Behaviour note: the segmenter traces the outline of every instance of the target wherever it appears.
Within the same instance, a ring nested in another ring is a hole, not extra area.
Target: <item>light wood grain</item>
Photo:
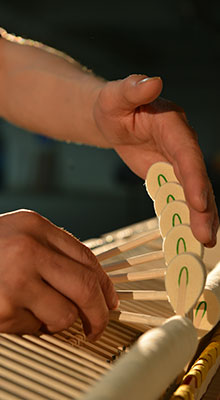
[[[97,258],[99,262],[100,262],[107,259],[117,255],[128,250],[130,250],[143,244],[154,240],[159,238],[160,237],[160,233],[159,229],[156,229],[156,230],[142,234],[134,239],[130,240],[125,243],[106,251],[97,255]]]

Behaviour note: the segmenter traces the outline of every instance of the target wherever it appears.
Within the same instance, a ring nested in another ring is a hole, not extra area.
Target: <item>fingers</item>
[[[30,295],[28,300],[28,304],[29,308],[38,320],[42,321],[42,322],[48,331],[53,332],[60,331],[67,328],[72,325],[76,320],[78,316],[78,311],[75,305],[61,294],[52,288],[46,283],[40,279],[37,279],[32,286]],[[27,304],[27,292],[23,302]]]
[[[50,224],[50,229],[47,230],[47,238],[49,241],[51,246],[62,254],[67,256],[71,258],[74,262],[78,262],[80,265],[84,265],[89,267],[95,271],[105,298],[105,300],[109,309],[116,309],[118,302],[118,298],[113,285],[111,281],[107,275],[103,270],[95,256],[88,247],[84,245],[78,240],[69,233],[59,228],[52,224]]]
[[[215,245],[216,241],[216,236],[218,224],[218,216],[213,191],[209,180],[205,170],[204,164],[202,159],[200,160],[194,152],[189,148],[187,160],[185,155],[177,154],[177,160],[185,195],[191,211],[191,224],[192,230],[196,238],[201,242],[210,246]]]
[[[190,148],[188,151],[188,157],[183,154],[176,154],[179,172],[180,172],[181,182],[183,186],[186,198],[190,208],[191,214],[191,224],[192,230],[196,238],[201,242],[211,246],[216,244],[216,236],[218,224],[218,216],[213,191],[210,182],[203,166],[204,164]]]
[[[173,155],[174,159],[174,163],[173,161],[175,171],[179,177],[181,182],[184,187],[185,193],[187,200],[193,208],[200,212],[206,211],[208,204],[208,197],[210,189],[210,185],[209,180],[203,158],[200,149],[198,145],[191,137],[186,140],[179,138],[179,144],[175,151]]]
[[[22,220],[22,224],[29,233],[31,238],[34,233],[35,238],[37,238],[39,242],[50,249],[53,249],[54,251],[69,257],[73,260],[77,261],[80,265],[86,265],[96,271],[105,299],[109,309],[115,309],[119,301],[112,283],[99,264],[97,259],[90,249],[84,245],[72,235],[63,229],[58,227],[45,218],[34,212],[22,210],[15,214],[11,213],[9,217],[14,219],[19,216]]]
[[[166,121],[166,128],[163,133],[162,145],[168,158],[173,164],[175,172],[183,187],[184,191],[191,213],[191,224],[192,230],[196,238],[201,242],[210,246],[216,242],[216,232],[218,224],[218,216],[213,191],[207,174],[205,165],[202,154],[196,139],[194,133],[183,118],[181,118],[177,113],[171,114]]]
[[[122,80],[114,81],[107,83],[104,89],[100,92],[99,101],[102,113],[107,115],[111,120],[111,116],[115,117],[119,117],[119,120],[123,116],[135,111],[137,107],[151,102],[157,98],[161,92],[162,88],[162,81],[160,77],[149,78],[144,75],[132,75]],[[117,125],[115,129],[118,129]]]
[[[39,320],[43,323],[49,331],[57,331],[68,327],[74,322],[79,313],[83,320],[86,333],[93,339],[102,332],[108,322],[109,308],[115,308],[117,304],[117,297],[112,283],[102,269],[93,253],[68,233],[56,227],[46,219],[35,213],[23,211],[12,213],[1,217],[0,233],[2,240],[0,241],[2,254],[5,254],[4,263],[0,265],[1,281],[0,295],[5,292],[11,298],[13,306],[6,320],[7,325],[11,330],[18,329],[17,323],[19,315],[23,315],[21,311],[16,316],[14,310],[30,310],[30,318],[35,318],[35,325],[39,327]],[[0,324],[5,321],[4,316],[0,316]],[[27,328],[32,324],[27,322]]]
[[[192,208],[190,210],[190,217],[192,230],[195,237],[197,238],[208,247],[213,247],[216,243],[216,238],[219,222],[218,214],[213,194],[210,188],[210,193],[208,197],[208,206],[206,211],[202,213]]]
[[[150,78],[145,76],[136,75],[132,75],[127,78],[121,81],[119,81],[117,89],[118,100],[117,105],[118,109],[128,112],[134,111],[135,108],[142,105],[147,104],[155,100],[160,94],[162,90],[162,81],[160,77],[154,77]]]
[[[37,265],[36,272],[39,272],[44,281],[36,274],[30,278],[28,275],[18,282],[12,279],[9,285],[5,289],[1,288],[0,293],[1,297],[0,302],[0,331],[14,333],[31,333],[39,329],[42,323],[46,327],[48,331],[58,331],[67,328],[72,325],[78,316],[79,312],[84,324],[85,332],[91,340],[95,340],[103,331],[108,321],[109,310],[106,303],[96,272],[89,268],[72,261],[72,260],[47,249],[40,249],[39,254],[44,262]]]
[[[86,330],[86,334],[89,335],[89,338],[94,340],[98,336],[99,336],[105,327],[108,321],[109,310],[106,303],[96,272],[90,268],[82,265],[75,261],[53,252],[52,251],[49,258],[47,252],[47,267],[45,268],[41,265],[39,268],[40,276],[60,293],[66,297],[74,303],[80,311],[80,313],[88,323],[84,326]]]

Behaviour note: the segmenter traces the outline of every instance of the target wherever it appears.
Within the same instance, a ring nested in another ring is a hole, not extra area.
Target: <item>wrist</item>
[[[111,147],[111,146],[103,134],[101,127],[100,129],[99,119],[100,119],[98,110],[99,108],[99,103],[100,95],[103,89],[107,83],[104,79],[94,76],[90,71],[86,72],[87,76],[85,76],[84,83],[81,87],[83,94],[84,100],[81,104],[85,105],[84,109],[82,109],[83,113],[83,126],[88,126],[89,133],[89,137],[87,139],[87,143],[90,144],[95,145],[99,147],[107,148]]]

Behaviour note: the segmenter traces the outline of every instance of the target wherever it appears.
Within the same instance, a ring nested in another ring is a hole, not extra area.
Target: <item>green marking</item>
[[[182,274],[185,269],[186,273],[186,285],[188,285],[189,281],[189,272],[187,267],[185,266],[183,266],[180,271],[178,279],[178,286],[180,286],[182,275]]]
[[[182,224],[182,221],[180,215],[177,213],[175,213],[172,218],[172,224],[173,228],[176,224],[175,223],[175,219],[178,218],[179,222],[179,224]]]
[[[177,242],[176,251],[177,254],[179,254],[179,250],[180,242],[182,241],[184,248],[184,252],[188,251],[187,250],[186,247],[186,243],[183,237],[180,237]]]
[[[164,181],[163,185],[165,183],[167,183],[167,179],[166,178],[163,174],[159,174],[158,177],[158,184],[160,188],[162,186],[161,179],[161,177]]]
[[[171,198],[174,202],[175,200],[175,199],[173,195],[171,194],[170,193],[167,197],[167,205],[170,201]]]
[[[204,309],[203,311],[202,318],[203,318],[207,310],[207,302],[205,301],[201,301],[198,305],[196,309],[195,316],[196,317],[201,306],[204,305]]]

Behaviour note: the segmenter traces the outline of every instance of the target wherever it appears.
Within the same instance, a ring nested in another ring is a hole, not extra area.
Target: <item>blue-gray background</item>
[[[220,2],[213,0],[209,2],[202,0],[161,0],[111,1],[97,0],[52,2],[47,0],[34,2],[0,0],[0,25],[11,33],[40,41],[68,53],[97,74],[108,79],[119,79],[131,73],[145,73],[151,76],[159,75],[163,78],[164,84],[163,97],[169,98],[183,107],[187,113],[189,121],[198,133],[200,142],[219,203],[220,197],[219,73],[220,69]],[[113,151],[92,148],[71,144],[61,143],[31,134],[0,120],[0,213],[20,208],[34,209],[50,219],[55,223],[69,230],[81,239],[96,236],[119,227],[153,216],[152,202],[146,195],[142,181],[133,175]]]

